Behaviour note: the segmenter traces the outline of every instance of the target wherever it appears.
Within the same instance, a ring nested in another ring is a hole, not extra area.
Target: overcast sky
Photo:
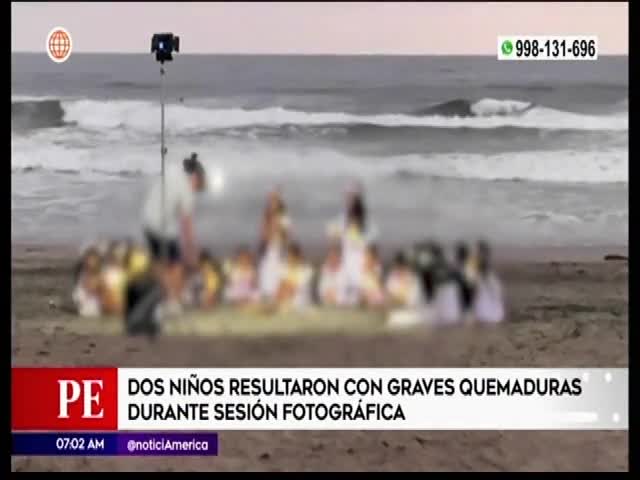
[[[47,33],[55,26],[65,27],[72,35],[74,52],[148,52],[152,32],[171,31],[181,36],[181,53],[189,53],[410,54],[496,54],[497,35],[514,34],[598,35],[599,39],[599,54],[628,54],[628,3],[363,3],[71,3],[12,3],[12,51],[44,51]]]

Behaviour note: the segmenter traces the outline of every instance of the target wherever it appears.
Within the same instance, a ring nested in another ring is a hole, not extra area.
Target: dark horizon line
[[[497,54],[471,54],[449,53],[262,53],[240,52],[212,52],[208,53],[176,53],[177,57],[185,56],[287,56],[328,57],[430,57],[486,57],[497,58]],[[152,55],[151,52],[75,52],[74,50],[73,55]],[[12,51],[11,54],[21,54],[34,55],[39,54],[46,55],[46,51],[28,51]],[[621,53],[605,54],[599,53],[597,57],[628,57],[628,53]]]

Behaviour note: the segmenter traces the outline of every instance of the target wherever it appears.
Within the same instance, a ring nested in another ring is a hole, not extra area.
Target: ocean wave
[[[60,101],[55,99],[46,99],[42,100],[32,100],[12,101],[11,112],[11,117],[12,129],[21,130],[57,127],[65,125],[64,117],[66,113],[62,106]]]
[[[568,225],[573,224],[578,224],[585,221],[576,215],[565,214],[551,211],[531,211],[533,212],[528,212],[521,215],[521,219],[535,223],[549,222]]]
[[[461,127],[453,129],[425,126],[384,126],[364,123],[336,124],[310,125],[286,124],[271,126],[255,125],[204,131],[191,131],[178,134],[183,138],[192,138],[197,141],[210,136],[225,139],[257,141],[268,141],[272,139],[308,141],[339,142],[367,145],[387,144],[390,151],[398,148],[409,149],[415,148],[424,153],[436,151],[444,145],[448,148],[469,148],[470,142],[478,142],[505,143],[505,139],[511,145],[520,145],[524,142],[533,147],[544,149],[554,141],[561,141],[567,146],[582,144],[587,150],[592,145],[628,144],[628,131],[591,130],[587,132],[583,130],[563,129],[550,130],[535,128],[508,126],[502,126],[490,129],[481,129],[469,127]],[[118,131],[113,134],[125,135],[127,131]],[[483,143],[477,145],[482,149]]]
[[[507,127],[549,130],[579,130],[583,131],[604,130],[628,130],[628,116],[624,112],[608,115],[586,115],[558,110],[515,100],[499,100],[487,98],[474,102],[459,100],[441,103],[411,114],[390,114],[362,115],[340,112],[307,112],[275,107],[252,110],[237,108],[218,109],[180,104],[168,104],[166,114],[166,127],[169,133],[186,134],[253,126],[276,127],[285,125],[310,126],[354,125],[370,125],[388,128],[403,127],[453,129],[493,129]],[[44,100],[12,101],[12,128],[45,128],[73,124],[84,129],[102,132],[111,129],[125,129],[145,134],[157,134],[160,112],[158,103],[146,101],[104,101],[83,99],[85,100]]]
[[[534,103],[514,100],[501,100],[486,98],[475,102],[464,99],[457,99],[440,103],[414,111],[412,115],[425,116],[464,117],[486,117],[499,116],[520,115],[535,107]]]
[[[490,155],[474,154],[439,154],[422,157],[414,155],[409,155],[395,161],[390,168],[393,176],[401,180],[414,180],[427,177],[436,178],[452,178],[470,180],[560,183],[628,183],[628,153],[624,150],[616,150],[609,152],[580,152],[559,150],[544,152],[516,152]]]
[[[144,176],[144,172],[136,169],[132,170],[115,170],[113,171],[101,169],[74,169],[70,168],[66,169],[62,168],[47,168],[41,165],[36,166],[18,167],[10,169],[12,174],[36,174],[46,172],[48,172],[60,175],[72,175],[76,176],[85,173],[124,178],[136,178]]]
[[[351,154],[323,148],[285,148],[247,143],[237,146],[215,143],[199,147],[197,152],[211,171],[223,172],[219,175],[248,179],[265,178],[313,178],[341,176],[384,179],[403,181],[430,178],[446,178],[494,181],[549,182],[558,183],[628,183],[628,151],[624,148],[590,152],[567,150],[514,152],[488,155],[475,153],[453,153],[392,155],[384,157]],[[74,149],[59,145],[53,145],[45,139],[37,142],[30,138],[12,139],[12,171],[16,173],[39,167],[48,171],[62,170],[127,176],[159,173],[160,166],[159,156],[156,149],[143,145],[115,144],[99,148]],[[193,144],[180,142],[172,144],[167,161],[178,162],[193,149]]]

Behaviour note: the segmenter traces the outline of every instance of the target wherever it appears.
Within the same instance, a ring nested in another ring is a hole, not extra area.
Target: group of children
[[[130,241],[91,245],[85,249],[74,271],[74,286],[72,294],[72,299],[79,314],[84,317],[95,317],[103,315],[122,315],[126,301],[126,288],[128,283],[149,273],[151,266],[150,259],[146,249]]]
[[[192,308],[211,309],[222,303],[243,307],[264,307],[278,310],[305,309],[315,304],[334,307],[357,307],[395,311],[395,321],[405,322],[407,312],[425,312],[429,307],[437,318],[450,323],[468,316],[482,321],[499,322],[504,315],[500,285],[490,267],[488,248],[483,243],[473,249],[460,245],[454,261],[448,261],[440,248],[433,244],[398,253],[387,272],[375,243],[376,229],[368,220],[362,194],[356,190],[349,194],[346,213],[327,226],[329,249],[320,267],[316,269],[305,257],[298,243],[292,239],[291,224],[280,191],[270,192],[264,213],[257,252],[245,247],[238,250],[232,258],[222,263],[203,250],[196,268],[185,273],[183,304]],[[121,315],[125,309],[127,283],[149,273],[152,267],[149,255],[144,248],[131,242],[116,242],[105,248],[91,247],[85,252],[76,273],[76,285],[72,296],[81,316]]]
[[[496,324],[504,320],[505,308],[502,287],[497,275],[492,269],[489,246],[480,240],[473,248],[463,243],[457,245],[451,260],[437,243],[429,242],[416,245],[408,253],[412,269],[403,271],[408,275],[414,275],[420,288],[413,290],[412,301],[410,307],[400,302],[389,312],[388,323],[393,326],[404,326],[419,323],[427,323],[431,325],[453,325],[461,323],[474,322]],[[407,264],[406,256],[397,256],[396,265],[403,269]]]

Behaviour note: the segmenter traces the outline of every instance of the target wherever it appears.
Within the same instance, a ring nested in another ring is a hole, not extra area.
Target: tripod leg
[[[146,333],[152,336],[159,332],[161,319],[156,317],[158,308],[161,304],[164,296],[163,286],[155,284],[150,288],[144,285],[132,287],[127,294],[134,297],[135,303],[127,313],[126,320],[126,329],[128,334]],[[147,290],[146,292],[136,291],[137,287],[141,290]]]

